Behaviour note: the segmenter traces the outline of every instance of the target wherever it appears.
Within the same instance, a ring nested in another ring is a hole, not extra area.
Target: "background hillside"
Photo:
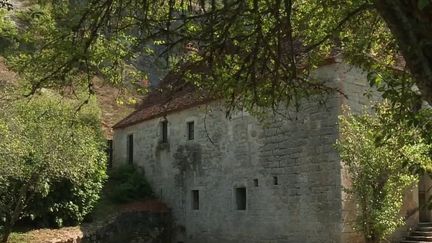
[[[111,86],[99,80],[94,81],[94,88],[95,92],[100,108],[102,112],[102,123],[101,125],[104,132],[106,138],[109,139],[112,137],[112,126],[133,111],[136,105],[126,103],[122,104],[119,104],[118,99],[128,99],[130,98],[139,99],[142,97],[135,92],[128,90],[121,90],[117,88]],[[0,56],[0,85],[13,85],[17,83],[18,76],[6,66],[4,58]]]

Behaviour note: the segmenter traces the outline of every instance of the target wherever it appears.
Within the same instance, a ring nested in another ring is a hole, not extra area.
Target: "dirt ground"
[[[153,200],[148,200],[140,201],[119,205],[114,209],[106,213],[106,219],[101,219],[91,223],[87,223],[79,226],[71,227],[65,227],[58,229],[40,229],[32,230],[27,232],[19,233],[16,232],[11,235],[10,242],[11,243],[74,243],[73,239],[79,238],[83,238],[83,232],[91,232],[103,226],[107,222],[108,222],[117,215],[123,212],[161,212],[161,213],[169,211],[168,207],[163,203],[157,200],[151,199]]]

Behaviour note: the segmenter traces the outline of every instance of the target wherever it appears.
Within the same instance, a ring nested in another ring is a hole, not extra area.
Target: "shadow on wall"
[[[188,144],[184,145],[179,145],[173,155],[174,158],[173,167],[179,170],[179,174],[176,177],[176,182],[178,186],[183,186],[184,182],[183,180],[188,172],[192,172],[193,171],[199,173],[197,174],[202,174],[202,166],[201,162],[202,158],[202,149],[200,144]]]

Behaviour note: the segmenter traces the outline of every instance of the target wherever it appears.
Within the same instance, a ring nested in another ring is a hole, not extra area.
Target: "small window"
[[[134,154],[133,147],[134,147],[133,140],[133,134],[129,134],[127,138],[127,160],[129,164],[133,164],[133,152]]]
[[[190,122],[188,122],[187,125],[187,132],[188,140],[194,140],[194,122],[192,121]]]
[[[236,206],[237,210],[246,210],[246,188],[244,187],[239,187],[241,188],[236,188],[235,191]]]
[[[192,190],[192,209],[195,210],[199,210],[199,190]]]
[[[161,122],[161,127],[162,141],[163,143],[167,143],[168,141],[168,121],[165,120]]]
[[[259,185],[258,179],[254,179],[253,182],[254,182],[254,186],[256,187],[260,186]]]
[[[279,185],[278,177],[277,176],[273,176],[273,184],[275,185]]]

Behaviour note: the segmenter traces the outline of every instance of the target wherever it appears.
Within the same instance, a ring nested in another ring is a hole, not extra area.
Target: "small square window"
[[[164,143],[168,142],[168,121],[165,120],[161,122],[161,128],[162,142]]]
[[[192,190],[192,209],[195,210],[199,210],[199,190]]]
[[[187,125],[187,132],[188,140],[194,140],[194,121],[190,121],[192,122],[188,122]]]
[[[246,193],[246,189],[245,187],[235,188],[236,209],[239,210],[246,210],[247,200]]]

